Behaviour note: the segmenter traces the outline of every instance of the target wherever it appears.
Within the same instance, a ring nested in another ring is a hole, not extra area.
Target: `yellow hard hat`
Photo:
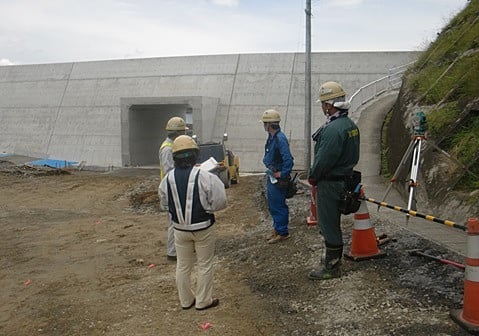
[[[172,148],[172,153],[175,153],[186,150],[199,150],[199,148],[196,142],[190,136],[186,135],[180,135],[174,140]]]
[[[327,82],[322,85],[319,89],[319,98],[318,102],[320,101],[322,102],[326,101],[340,97],[342,97],[346,95],[344,90],[341,85],[335,82],[330,81],[332,82]]]
[[[273,109],[269,109],[265,111],[264,112],[261,121],[264,122],[280,122],[281,120],[279,112]]]
[[[166,130],[171,131],[177,131],[188,130],[188,128],[183,118],[179,117],[174,117],[170,118],[166,126]]]

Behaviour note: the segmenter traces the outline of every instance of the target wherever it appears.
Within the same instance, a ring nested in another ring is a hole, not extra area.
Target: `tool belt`
[[[352,176],[343,175],[339,175],[337,176],[331,175],[333,176],[329,176],[323,177],[319,180],[324,181],[345,181]]]

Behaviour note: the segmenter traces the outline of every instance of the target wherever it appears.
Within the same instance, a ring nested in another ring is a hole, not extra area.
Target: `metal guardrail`
[[[359,107],[367,103],[382,94],[396,89],[399,89],[402,83],[402,77],[404,73],[411,64],[416,63],[414,61],[388,70],[388,75],[380,78],[361,87],[353,94],[349,100],[351,106],[349,110],[350,114],[355,112]]]

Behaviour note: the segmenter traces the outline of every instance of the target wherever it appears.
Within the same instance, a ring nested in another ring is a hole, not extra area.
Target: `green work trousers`
[[[343,246],[343,240],[341,226],[341,214],[339,210],[339,204],[340,196],[344,189],[344,181],[319,181],[316,188],[317,192],[316,196],[317,204],[317,213],[319,226],[327,246]]]

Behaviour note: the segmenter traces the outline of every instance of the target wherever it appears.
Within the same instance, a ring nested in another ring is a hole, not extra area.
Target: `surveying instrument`
[[[417,178],[419,171],[421,152],[423,143],[425,144],[427,139],[425,135],[427,129],[426,120],[426,115],[422,112],[417,112],[413,120],[414,136],[395,172],[386,191],[382,201],[384,202],[391,189],[393,182],[396,182],[401,170],[406,163],[411,159],[410,177],[408,181],[409,196],[408,198],[407,211],[411,210],[416,211],[416,207],[415,190],[418,184],[417,182]],[[454,158],[431,141],[426,143],[431,146],[439,152],[446,156],[450,160],[466,171],[471,175],[478,179],[479,177],[458,160]],[[407,222],[409,219],[409,214],[406,214]],[[379,212],[380,205],[378,205],[378,210]]]
[[[411,160],[410,177],[408,181],[409,197],[408,195],[407,211],[411,210],[414,201],[414,210],[416,210],[415,190],[417,187],[417,177],[419,172],[422,144],[427,140],[425,134],[427,128],[426,121],[426,115],[422,112],[417,112],[413,120],[414,134],[413,138],[399,164],[390,182],[391,182],[386,191],[382,201],[384,202],[392,187],[392,183],[396,182],[402,168],[406,163],[407,161]],[[406,215],[407,221],[410,215]]]

